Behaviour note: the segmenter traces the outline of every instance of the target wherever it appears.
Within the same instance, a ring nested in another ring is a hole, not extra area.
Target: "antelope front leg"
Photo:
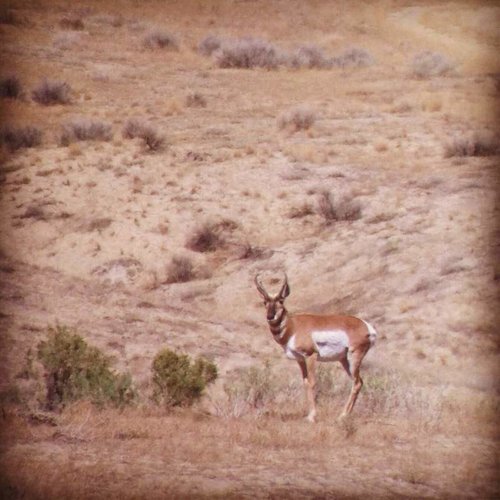
[[[306,392],[306,398],[308,403],[309,411],[306,419],[313,424],[316,420],[316,413],[317,415],[316,406],[316,361],[317,355],[314,354],[305,360],[303,359],[298,360],[300,368],[301,368],[304,385]]]

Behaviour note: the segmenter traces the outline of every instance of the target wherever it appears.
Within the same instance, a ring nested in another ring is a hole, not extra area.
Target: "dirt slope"
[[[493,497],[498,490],[495,479],[498,343],[498,137],[496,133],[499,59],[498,8],[493,2],[371,2],[220,1],[152,2],[91,2],[71,11],[64,2],[15,2],[1,17],[2,75],[16,74],[25,92],[20,99],[1,98],[2,120],[13,126],[33,125],[43,130],[42,144],[11,153],[4,146],[0,176],[2,390],[8,434],[3,443],[4,484],[11,496],[87,498],[164,496],[353,497]],[[298,368],[287,362],[270,337],[252,277],[261,270],[271,288],[285,269],[292,285],[289,309],[356,314],[375,324],[381,335],[365,363],[366,393],[360,396],[358,416],[346,425],[334,423],[348,386],[336,384],[335,397],[323,400],[321,424],[307,428],[296,387],[262,414],[227,419],[222,390],[242,368],[270,363],[277,378],[298,381]],[[117,368],[131,372],[146,407],[119,414],[84,406],[53,417],[52,425],[32,423],[40,388],[19,378],[27,356],[55,323],[69,326],[111,356]],[[214,359],[222,376],[201,409],[168,415],[148,406],[151,360],[165,346]],[[366,50],[371,64],[359,67],[350,60],[341,68],[224,69],[196,48],[209,33],[225,39],[259,36],[289,55],[297,46],[310,45],[338,58],[351,48]],[[111,126],[112,139],[61,144],[61,128],[68,120],[92,119]],[[62,80],[71,86],[70,103],[44,106],[34,101],[30,93],[45,78]],[[121,132],[131,117],[147,120],[166,141],[159,151],[150,151],[140,139],[126,139]],[[301,105],[315,120],[306,131],[280,127],[280,117]],[[447,70],[415,77],[415,56],[429,50]],[[155,29],[175,35],[179,50],[146,47],[143,42]],[[193,269],[188,282],[172,282],[172,266],[182,255]],[[192,243],[203,227],[219,238],[211,251],[199,251]],[[326,198],[338,212],[347,211],[346,220],[331,220],[322,207]],[[60,473],[44,483],[44,465],[49,459]],[[484,157],[470,145],[482,143],[490,148]],[[10,408],[13,393],[19,394],[23,404]]]

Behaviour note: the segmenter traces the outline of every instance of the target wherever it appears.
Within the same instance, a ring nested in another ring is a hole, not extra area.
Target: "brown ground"
[[[146,498],[192,497],[339,498],[498,498],[497,296],[499,271],[494,258],[498,248],[498,156],[447,156],[447,148],[473,133],[488,134],[497,125],[500,9],[492,2],[370,2],[197,0],[149,2],[87,2],[75,12],[64,2],[12,2],[19,24],[0,24],[4,74],[15,72],[27,90],[24,100],[2,99],[2,112],[8,123],[39,126],[45,134],[41,146],[2,156],[1,344],[3,429],[1,493],[14,498]],[[234,402],[226,401],[222,387],[235,379],[238,368],[269,364],[283,387],[299,378],[298,368],[285,360],[266,328],[262,306],[251,280],[258,270],[277,277],[286,269],[292,287],[289,309],[356,314],[375,324],[381,335],[364,364],[365,387],[351,420],[335,422],[348,389],[338,366],[329,373],[342,384],[320,400],[320,422],[313,427],[305,422],[300,391],[296,385],[262,409],[239,416]],[[35,400],[42,388],[19,377],[27,355],[56,323],[69,326],[113,357],[116,368],[130,371],[142,396],[140,406],[120,412],[79,403],[54,416],[41,412]],[[248,70],[222,69],[196,52],[197,43],[211,32],[223,36],[257,35],[286,50],[300,44],[315,44],[333,56],[352,46],[366,48],[376,62],[367,68]],[[222,376],[200,407],[168,414],[148,404],[151,358],[164,346],[213,358]],[[88,117],[113,124],[114,138],[107,142],[78,142],[64,148],[57,143],[60,125],[71,117]],[[162,151],[148,152],[140,141],[121,138],[122,125],[132,117],[147,117],[168,140]],[[30,92],[43,77],[65,81],[72,87],[72,103],[47,107],[31,101]],[[360,219],[326,224],[317,207],[323,191],[361,206]],[[447,75],[418,79],[412,76],[412,57],[423,50],[435,51],[455,64]],[[190,250],[184,245],[201,224],[217,224],[225,242],[209,254]],[[278,128],[278,117],[296,105],[307,105],[317,117],[309,131],[292,132]],[[142,40],[152,24],[177,35],[180,51],[144,49]],[[192,260],[197,277],[186,283],[167,284],[171,258],[182,255]],[[75,33],[60,26],[60,20],[71,13],[85,24]],[[206,107],[187,107],[185,98],[194,91],[206,98]],[[244,255],[247,249],[262,250],[259,257]]]

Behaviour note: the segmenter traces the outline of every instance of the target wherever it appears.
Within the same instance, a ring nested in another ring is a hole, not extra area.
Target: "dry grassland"
[[[500,65],[499,8],[495,2],[373,2],[276,0],[88,1],[73,7],[62,1],[13,0],[0,10],[2,78],[14,74],[21,86],[20,97],[1,97],[2,137],[0,221],[1,337],[1,498],[498,498],[498,306],[499,186],[497,121]],[[252,277],[261,270],[268,279],[286,269],[291,284],[290,309],[355,314],[375,324],[380,339],[363,364],[365,384],[352,417],[340,423],[336,419],[350,389],[339,366],[324,367],[317,425],[307,424],[298,367],[285,359],[270,335]],[[109,355],[118,369],[130,372],[139,393],[138,403],[121,411],[78,402],[59,413],[45,413],[37,400],[44,394],[41,366],[29,360],[50,324],[68,325]],[[215,360],[220,377],[198,406],[169,412],[151,404],[151,369],[152,358],[164,346]],[[280,51],[277,68],[219,68],[216,57],[200,55],[197,45],[210,34],[227,41],[245,36],[261,38]],[[323,68],[291,67],[285,58],[301,45],[334,59]],[[69,85],[69,101],[45,106],[33,90],[54,81]],[[237,385],[249,367],[258,367],[260,393],[246,391]],[[16,128],[31,126],[43,132],[39,145],[33,132]],[[357,66],[353,61],[364,54],[370,64]],[[16,89],[2,84],[3,95]]]

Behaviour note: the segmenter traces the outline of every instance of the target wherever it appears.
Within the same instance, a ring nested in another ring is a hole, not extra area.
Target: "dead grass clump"
[[[267,41],[256,38],[249,37],[225,41],[215,53],[216,64],[221,68],[237,68],[250,69],[255,68],[276,69],[280,62],[280,57],[277,49]]]
[[[237,370],[228,380],[229,380],[224,386],[224,396],[221,398],[212,398],[211,401],[215,414],[220,417],[227,418],[239,418],[249,414],[260,416],[267,410],[267,412],[275,401],[280,388],[273,374],[269,363],[265,363],[264,367],[256,366]]]
[[[181,256],[174,256],[171,261],[167,268],[166,284],[177,283],[182,283],[192,281],[195,277],[195,270],[192,262],[189,258]]]
[[[21,23],[18,17],[11,8],[10,9],[7,5],[4,5],[0,6],[0,24],[11,25],[17,25]]]
[[[68,14],[63,17],[59,20],[59,25],[62,29],[71,30],[84,30],[84,23],[81,17],[76,14]]]
[[[53,45],[57,48],[62,50],[66,50],[74,47],[80,44],[82,37],[81,33],[75,32],[66,32],[60,33],[55,36],[53,40]]]
[[[10,75],[3,77],[0,81],[0,97],[9,98],[13,99],[20,98],[22,94],[22,86],[20,81],[18,77],[14,75]]]
[[[207,101],[205,97],[201,94],[197,92],[190,92],[186,97],[186,98],[185,102],[187,107],[194,107],[203,108],[207,106]]]
[[[224,245],[224,240],[221,235],[220,227],[215,224],[206,223],[196,228],[186,242],[185,246],[189,249],[198,252],[206,253],[215,251]]]
[[[62,130],[59,141],[61,145],[66,146],[76,141],[84,141],[88,140],[99,141],[110,141],[113,136],[111,124],[85,118],[76,118],[62,125]]]
[[[468,134],[461,137],[456,137],[445,144],[445,157],[459,157],[474,156],[478,157],[485,156],[494,156],[500,153],[500,138],[491,131],[481,131]]]
[[[316,68],[323,69],[332,67],[332,63],[331,58],[328,58],[322,49],[313,45],[305,45],[300,47],[293,53],[286,58],[287,65],[293,68],[310,68],[308,69]]]
[[[418,54],[413,58],[411,72],[413,76],[420,79],[429,78],[436,76],[440,76],[448,74],[453,70],[453,64],[442,54],[429,51],[425,51]]]
[[[374,60],[372,56],[364,49],[353,47],[348,49],[338,56],[334,57],[331,61],[331,65],[343,68],[352,67],[365,67],[373,64]]]
[[[178,43],[175,37],[171,34],[167,32],[160,29],[154,29],[147,33],[144,38],[143,43],[144,47],[151,49],[165,49],[177,51],[179,48]]]
[[[267,258],[273,254],[272,250],[253,245],[249,242],[240,245],[239,246],[238,258],[242,260],[255,260]]]
[[[210,56],[220,48],[222,44],[222,39],[215,35],[209,35],[199,42],[197,50],[201,55],[206,56]]]
[[[67,104],[70,102],[70,96],[71,88],[66,82],[52,81],[45,79],[32,91],[32,97],[35,102],[44,105]]]
[[[4,126],[0,131],[0,144],[4,144],[9,151],[16,151],[25,148],[31,148],[39,145],[42,141],[42,132],[39,128],[32,126],[18,127]]]
[[[292,207],[288,213],[288,217],[292,219],[301,218],[311,215],[315,214],[313,207],[310,203],[305,202],[301,205],[296,207]]]
[[[308,130],[313,125],[316,120],[316,114],[310,107],[303,105],[292,108],[281,115],[278,119],[278,126],[280,130],[287,129],[294,132],[302,130]]]
[[[152,151],[158,151],[164,146],[165,142],[164,137],[160,135],[156,128],[151,124],[142,119],[132,118],[127,121],[122,131],[123,138],[130,139],[139,138],[143,140],[148,149]]]
[[[318,213],[323,217],[324,221],[328,224],[338,221],[354,221],[361,218],[361,205],[358,201],[347,196],[339,197],[338,201],[335,201],[333,195],[326,190],[319,195],[318,206]]]

